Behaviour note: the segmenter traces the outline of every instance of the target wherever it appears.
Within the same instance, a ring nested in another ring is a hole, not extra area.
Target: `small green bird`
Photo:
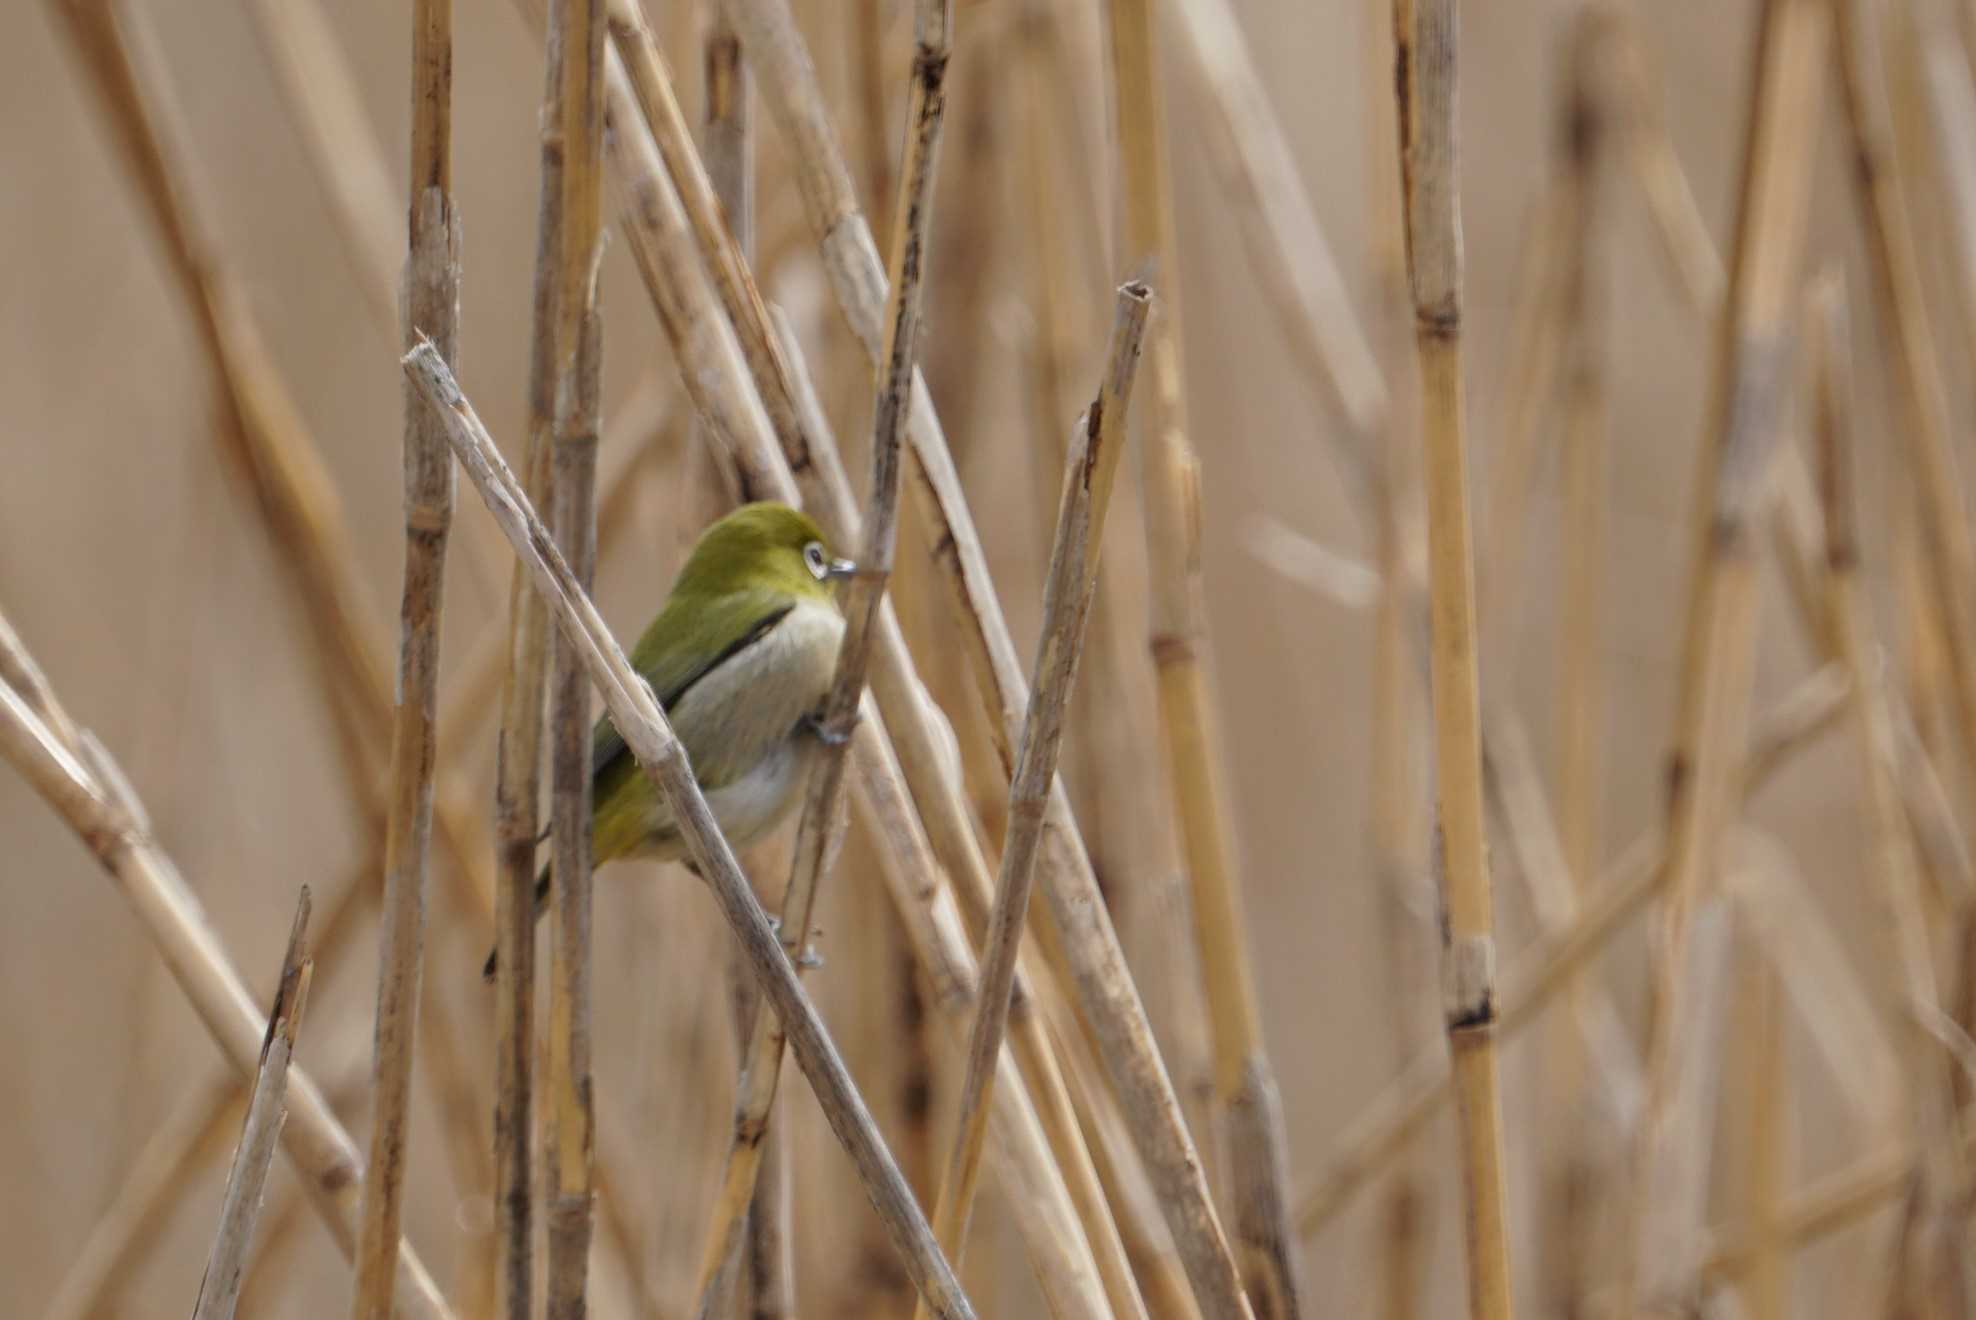
[[[845,624],[832,583],[856,575],[856,564],[833,555],[820,530],[807,515],[782,503],[760,502],[741,506],[703,532],[678,574],[665,605],[628,657],[663,707],[725,837],[737,850],[769,834],[797,801],[822,734],[816,719],[832,680]],[[671,810],[639,766],[607,714],[593,729],[592,865],[620,858],[678,859],[686,849]],[[537,917],[545,910],[551,870],[545,865],[535,885]],[[484,970],[491,978],[496,964],[491,954]]]

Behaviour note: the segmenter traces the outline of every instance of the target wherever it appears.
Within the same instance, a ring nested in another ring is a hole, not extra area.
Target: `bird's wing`
[[[785,596],[768,592],[732,592],[713,599],[672,600],[640,638],[629,657],[635,669],[647,680],[663,709],[670,713],[696,682],[741,651],[763,638],[794,606]],[[607,713],[593,730],[593,801],[603,803],[638,771],[633,756]],[[725,637],[726,641],[698,657],[685,653],[678,641],[687,634],[679,614],[687,607],[695,612],[695,636]],[[689,760],[696,750],[689,744]]]

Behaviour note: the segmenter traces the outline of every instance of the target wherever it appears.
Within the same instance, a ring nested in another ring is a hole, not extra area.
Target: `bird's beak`
[[[859,572],[858,566],[854,561],[844,558],[834,558],[829,561],[824,575],[826,580],[839,579],[848,579],[858,576]]]

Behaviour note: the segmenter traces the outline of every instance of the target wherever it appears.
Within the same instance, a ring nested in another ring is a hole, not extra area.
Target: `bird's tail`
[[[533,891],[535,920],[539,921],[547,910],[551,881],[551,864],[545,862],[538,874]],[[483,978],[490,982],[494,980],[497,970],[498,948],[489,952],[483,968]]]

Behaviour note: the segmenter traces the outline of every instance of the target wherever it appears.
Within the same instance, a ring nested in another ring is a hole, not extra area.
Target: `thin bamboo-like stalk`
[[[520,557],[527,563],[534,585],[554,609],[564,634],[582,649],[586,667],[637,760],[679,819],[692,856],[740,941],[834,1132],[852,1157],[867,1195],[890,1230],[914,1283],[944,1317],[974,1314],[874,1127],[869,1114],[715,822],[678,743],[645,682],[639,679],[569,570],[440,356],[423,344],[405,357],[406,373],[444,421],[456,453]]]
[[[839,544],[855,544],[862,537],[835,449],[789,342],[780,344],[788,384],[766,389],[769,398],[786,399],[793,432],[772,428],[727,318],[723,316],[693,251],[693,236],[719,239],[718,208],[705,211],[716,223],[703,226],[697,205],[691,221],[661,162],[653,136],[639,127],[639,100],[662,110],[670,98],[632,94],[634,83],[652,93],[668,88],[656,51],[612,10],[613,57],[607,61],[614,162],[627,198],[620,225],[682,366],[682,377],[748,498],[798,499],[790,469],[800,474],[826,530]],[[1052,1149],[1061,1152],[1062,1177],[1048,1168],[1048,1155],[1030,1141],[1037,1131],[1021,1090],[1004,1084],[996,1093],[1008,1095],[1009,1172],[1035,1211],[1017,1222],[1054,1306],[1095,1314],[1090,1250],[1080,1218],[1103,1246],[1107,1295],[1131,1280],[1120,1245],[1039,1025],[1024,1010],[1023,1067],[1033,1078]],[[940,795],[922,798],[941,807],[929,815],[974,852],[970,871],[964,854],[942,852],[986,894],[991,885],[966,813],[888,603],[880,609],[874,681],[883,704],[901,715],[901,757],[909,748]],[[884,724],[868,711],[853,738],[861,790],[876,811],[909,813],[898,767],[884,755]],[[714,195],[687,134],[664,127],[677,121],[668,113],[653,120],[661,142],[677,142],[687,199]],[[910,930],[922,916],[930,867],[900,875],[893,891]],[[729,242],[715,241],[715,271],[735,272],[742,296],[753,287]],[[914,945],[919,956],[952,958],[930,931]],[[738,320],[745,327],[766,323],[766,310]],[[788,449],[788,462],[775,452],[778,439]],[[762,345],[751,343],[750,354],[767,354]],[[760,307],[758,295],[740,305]],[[1067,1181],[1076,1200],[1065,1203]]]
[[[535,1304],[535,1135],[537,851],[550,649],[547,607],[529,587],[525,568],[517,562],[511,571],[500,725],[496,743],[495,838],[497,865],[495,968],[496,1060],[495,1155],[496,1313],[506,1320],[531,1320]],[[532,285],[530,357],[526,391],[527,428],[520,460],[526,492],[541,507],[553,504],[559,272],[563,249],[562,25],[551,23],[548,31],[540,125],[537,240]]]
[[[1443,1008],[1460,1114],[1470,1314],[1478,1320],[1507,1320],[1512,1315],[1496,1037],[1497,1019],[1493,901],[1486,853],[1479,706],[1460,347],[1462,267],[1455,125],[1458,21],[1455,0],[1396,0],[1393,11],[1398,83],[1403,214],[1421,379],[1428,527],[1431,677],[1443,918]]]
[[[627,216],[626,231],[663,316],[685,344],[714,349],[705,368],[687,372],[688,385],[702,389],[702,413],[728,419],[721,433],[746,472],[745,482],[773,498],[804,500],[839,544],[856,544],[863,535],[829,428],[808,389],[792,339],[774,333],[748,270],[719,221],[711,186],[692,146],[656,48],[633,9],[621,5],[612,11],[613,37],[639,105],[628,88],[613,92],[613,118],[629,124],[643,106],[659,150],[681,186],[676,194],[644,150],[630,149],[618,160],[629,184],[648,204]],[[993,887],[964,795],[889,602],[881,605],[874,644],[872,683],[942,866],[956,881],[962,897],[986,911]],[[1041,1026],[1025,1006],[1028,997],[1019,978],[1014,1019],[1017,1051],[1115,1309],[1129,1315],[1139,1308],[1121,1244]],[[754,377],[754,389],[738,379],[724,348],[729,324],[709,324],[703,335],[691,330],[716,313],[691,301],[703,295],[698,263],[678,246],[688,217]],[[1072,1244],[1046,1234],[1041,1219],[1020,1220],[1034,1258],[1044,1259]],[[880,796],[894,793],[896,780],[854,744],[861,781]]]
[[[1094,1033],[1196,1293],[1212,1320],[1240,1315],[1247,1308],[1196,1155],[1069,808],[1060,784],[1053,792],[1044,852],[1044,890],[1079,1007]],[[885,281],[801,36],[783,0],[727,0],[729,14],[757,71],[766,104],[790,143],[810,224],[840,308],[866,352],[876,361]],[[1026,683],[937,417],[921,385],[916,383],[910,423],[914,485],[937,541],[936,563],[946,579],[966,652],[1005,770],[1011,767],[1027,699]],[[899,693],[899,702],[919,699],[917,690]],[[923,750],[940,757],[931,739]]]
[[[1607,12],[1593,7],[1576,16],[1565,50],[1565,86],[1553,140],[1560,157],[1561,269],[1557,323],[1561,342],[1563,531],[1558,639],[1559,709],[1555,755],[1558,830],[1564,867],[1581,900],[1600,865],[1605,693],[1601,653],[1608,559],[1606,449],[1604,188],[1612,108],[1603,82],[1616,28]],[[1596,1178],[1591,1129],[1580,1112],[1587,1060],[1578,1047],[1578,1024],[1589,1010],[1583,980],[1576,984],[1551,1045],[1551,1111],[1562,1119],[1548,1154],[1542,1295],[1548,1310],[1568,1320],[1582,1315],[1596,1241]],[[1509,581],[1518,576],[1515,564],[1497,565]]]
[[[1103,529],[1126,428],[1130,399],[1151,301],[1149,289],[1129,283],[1120,289],[1105,373],[1098,394],[1081,420],[1066,471],[1044,598],[1044,619],[1029,713],[1009,797],[1009,824],[984,946],[981,987],[959,1103],[955,1140],[943,1174],[934,1222],[944,1248],[955,1262],[963,1258],[986,1131],[989,1098],[1006,1028],[1016,964],[1064,722],[1095,587]]]
[[[453,510],[454,474],[436,420],[407,390],[403,448],[406,551],[401,616],[402,630],[391,760],[391,789],[379,938],[379,975],[370,1154],[352,1314],[355,1320],[389,1320],[409,1142],[409,1098],[423,964],[427,865],[432,822],[436,703],[445,560]],[[451,194],[452,0],[416,0],[413,7],[411,189],[404,331],[407,347],[430,339],[450,362],[458,353],[460,219]]]
[[[1654,832],[1635,837],[1603,870],[1603,877],[1571,923],[1534,940],[1502,978],[1499,999],[1501,1033],[1508,1040],[1539,1014],[1661,889],[1663,844]],[[1348,1204],[1354,1192],[1385,1166],[1446,1099],[1451,1079],[1446,1052],[1437,1048],[1419,1053],[1360,1115],[1345,1126],[1320,1174],[1308,1181],[1297,1201],[1297,1229],[1303,1237],[1315,1234]],[[1783,698],[1755,726],[1738,791],[1746,798],[1757,791],[1837,717],[1848,689],[1820,670]]]
[[[897,530],[902,438],[915,364],[921,287],[928,255],[927,239],[946,98],[944,82],[950,51],[951,7],[947,0],[922,0],[915,17],[916,48],[894,249],[892,253],[884,367],[874,410],[871,485],[857,569],[843,604],[848,623],[830,693],[820,713],[826,745],[808,782],[791,877],[782,905],[783,936],[791,956],[800,960],[812,942],[815,902],[840,818],[845,754],[858,713],[879,605],[892,571]],[[757,1014],[754,1035],[746,1052],[744,1093],[736,1105],[734,1141],[701,1263],[699,1314],[706,1320],[717,1317],[714,1285],[737,1246],[759,1169],[761,1147],[780,1072],[784,1030],[771,1014]]]
[[[152,837],[147,817],[106,750],[64,713],[44,680],[21,686],[9,675],[40,672],[9,627],[0,627],[0,743],[0,752],[79,836],[128,900],[198,1015],[243,1079],[257,1071],[266,1021],[180,874]],[[283,1144],[341,1250],[354,1259],[363,1171],[360,1154],[312,1081],[299,1069],[291,1069],[288,1085],[289,1120],[283,1130]],[[408,1243],[400,1242],[396,1303],[401,1315],[448,1318],[454,1314]],[[72,742],[56,729],[74,730]]]
[[[305,883],[300,889],[297,908],[268,1020],[268,1029],[246,1113],[245,1122],[223,1193],[220,1222],[195,1303],[194,1320],[232,1320],[239,1299],[244,1269],[260,1214],[266,1181],[287,1112],[285,1102],[290,1063],[304,1011],[313,964],[307,955],[306,934],[311,908],[310,891]]]
[[[1687,1003],[1688,933],[1734,803],[1733,777],[1747,747],[1746,721],[1754,664],[1756,570],[1752,525],[1782,406],[1790,314],[1803,246],[1820,79],[1831,21],[1828,6],[1808,0],[1769,0],[1762,15],[1731,276],[1708,434],[1701,445],[1694,538],[1697,550],[1690,578],[1674,738],[1668,759],[1664,901],[1654,949],[1647,1025],[1648,1107],[1632,1143],[1619,1272],[1621,1315],[1634,1315],[1644,1286],[1659,1301],[1690,1274],[1688,1230],[1658,1177],[1673,1150],[1680,1040],[1698,1010]]]
[[[1153,659],[1170,787],[1188,875],[1214,1059],[1213,1117],[1225,1150],[1235,1243],[1248,1302],[1258,1316],[1293,1319],[1301,1310],[1291,1251],[1286,1187],[1288,1157],[1279,1096],[1262,1037],[1254,974],[1248,958],[1240,881],[1208,673],[1208,631],[1201,576],[1198,459],[1190,445],[1182,368],[1182,330],[1166,111],[1158,62],[1160,37],[1152,0],[1113,0],[1108,9],[1123,197],[1122,265],[1157,269],[1165,294],[1164,313],[1151,338],[1152,394],[1141,473],[1151,595],[1149,648]],[[1248,98],[1222,122],[1224,144],[1256,141],[1256,125],[1274,122],[1256,107],[1255,81],[1240,79],[1242,47],[1231,16],[1217,27],[1191,28],[1191,44],[1226,91],[1246,86]],[[1323,308],[1307,349],[1328,364],[1339,362],[1337,317],[1338,280],[1323,249],[1286,277],[1299,284],[1300,328]],[[1329,382],[1359,447],[1385,405],[1373,361],[1363,340],[1346,335],[1356,370]],[[1287,147],[1276,138],[1272,162],[1258,173],[1284,185],[1256,192],[1277,236],[1297,217],[1281,213],[1296,193]]]
[[[589,1261],[594,1225],[595,1112],[592,1099],[591,706],[582,663],[570,645],[551,643],[549,684],[554,896],[551,941],[544,1159],[547,1204],[547,1314],[550,1320],[582,1320],[588,1309]],[[602,323],[596,307],[596,268],[601,256],[604,19],[603,0],[558,0],[552,6],[550,49],[557,60],[555,121],[561,151],[555,272],[554,413],[551,501],[555,538],[583,591],[591,589],[596,563],[596,475],[601,385]]]

